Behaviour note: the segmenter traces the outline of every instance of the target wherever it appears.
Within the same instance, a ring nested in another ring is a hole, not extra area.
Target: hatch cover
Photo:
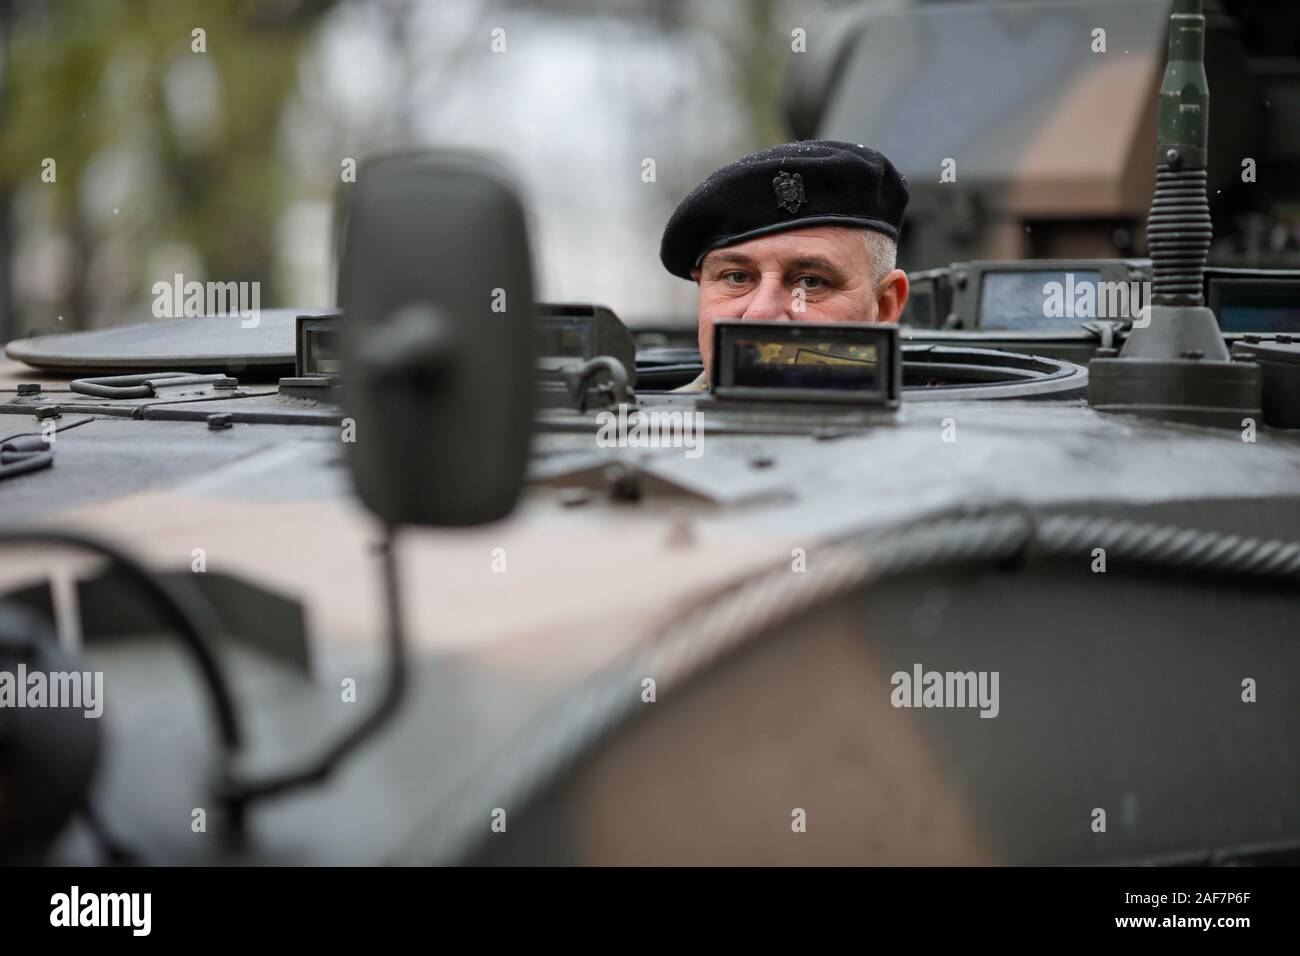
[[[292,374],[295,362],[295,320],[298,315],[326,315],[330,310],[273,309],[260,311],[256,326],[244,327],[246,320],[237,316],[214,316],[165,319],[126,326],[39,336],[10,342],[5,350],[8,357],[42,369],[70,373],[140,369],[224,371],[236,374],[253,369],[273,373]]]

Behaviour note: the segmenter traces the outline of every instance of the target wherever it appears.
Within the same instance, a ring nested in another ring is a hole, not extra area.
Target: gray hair
[[[864,237],[865,247],[871,260],[871,274],[873,284],[879,284],[887,274],[895,268],[896,262],[897,246],[896,241],[884,234],[872,229],[864,229]]]

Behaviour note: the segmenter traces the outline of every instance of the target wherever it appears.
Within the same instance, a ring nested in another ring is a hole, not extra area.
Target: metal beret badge
[[[806,201],[802,177],[799,173],[792,174],[786,171],[781,171],[772,181],[774,191],[777,197],[777,207],[795,214]]]

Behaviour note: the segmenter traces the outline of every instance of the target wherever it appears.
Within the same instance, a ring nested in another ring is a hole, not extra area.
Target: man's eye
[[[729,271],[723,274],[722,278],[727,281],[737,284],[748,281],[748,275],[742,271]]]
[[[825,285],[825,280],[819,277],[810,275],[799,277],[796,281],[804,288],[809,290],[819,288]]]

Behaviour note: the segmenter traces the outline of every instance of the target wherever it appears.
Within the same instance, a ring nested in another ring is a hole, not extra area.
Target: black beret
[[[667,223],[661,243],[660,258],[669,272],[685,279],[708,251],[763,235],[813,225],[855,226],[877,231],[897,240],[909,193],[905,179],[881,153],[861,145],[827,140],[809,140],[770,147],[717,169],[679,204]]]

